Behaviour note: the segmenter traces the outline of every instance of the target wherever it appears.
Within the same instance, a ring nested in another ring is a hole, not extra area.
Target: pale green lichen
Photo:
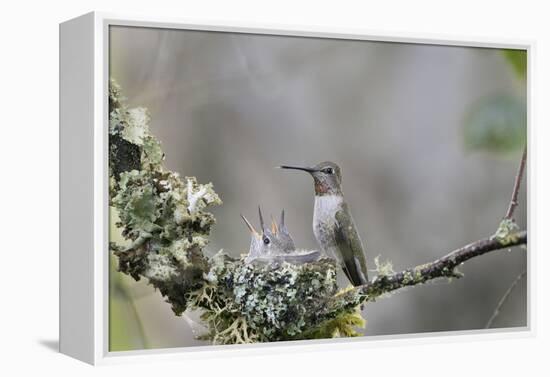
[[[405,271],[404,274],[403,283],[404,285],[408,285],[414,282],[414,275],[409,271]]]
[[[365,325],[357,308],[364,298],[359,295],[339,295],[336,280],[337,265],[334,260],[326,258],[309,263],[297,264],[282,262],[263,264],[245,263],[244,259],[234,259],[221,252],[208,259],[204,253],[215,218],[208,210],[212,205],[220,205],[221,201],[211,184],[201,184],[193,177],[180,177],[178,173],[165,169],[162,163],[164,158],[160,143],[149,131],[150,116],[145,108],[128,109],[118,85],[111,80],[110,91],[110,134],[109,173],[110,205],[118,211],[119,220],[117,224],[129,246],[111,244],[111,249],[118,258],[119,271],[137,279],[146,278],[170,303],[175,314],[180,315],[188,308],[202,310],[202,319],[209,332],[203,336],[216,344],[244,343],[359,335],[356,329]],[[382,264],[379,269],[387,274],[391,271],[391,264]]]
[[[150,120],[150,116],[147,110],[143,108],[134,108],[127,110],[126,115],[127,119],[126,120],[127,125],[124,128],[122,132],[123,137],[128,141],[134,144],[141,146],[144,144],[144,140],[148,132],[148,125]]]
[[[148,253],[147,256],[147,264],[148,268],[144,271],[143,275],[151,280],[155,281],[159,281],[166,282],[177,277],[178,273],[176,268],[173,265],[168,254],[164,254]]]
[[[166,296],[176,314],[180,314],[188,307],[184,296],[187,290],[199,288],[203,284],[202,273],[208,269],[208,262],[202,253],[215,220],[214,216],[206,210],[209,206],[222,204],[211,184],[199,184],[194,177],[180,178],[179,174],[165,169],[162,164],[163,154],[158,141],[149,131],[150,116],[144,108],[128,108],[118,86],[111,80],[109,104],[110,108],[110,205],[117,210],[120,220],[117,225],[122,231],[122,236],[130,242],[130,247],[124,248],[112,246],[119,259],[119,270],[132,276],[137,280],[144,276]],[[194,203],[188,202],[191,196]],[[201,192],[200,197],[195,194]]]
[[[517,242],[518,238],[519,231],[519,227],[513,219],[506,218],[501,221],[497,230],[492,238],[497,240],[502,246],[506,246],[511,244]]]
[[[374,271],[376,272],[378,276],[387,276],[395,273],[393,269],[393,265],[391,261],[388,260],[384,261],[380,261],[380,255],[379,255],[374,259],[375,267],[376,267]]]
[[[202,318],[210,332],[202,337],[218,344],[257,342],[359,335],[354,328],[364,326],[364,322],[357,311],[357,307],[327,309],[326,304],[327,298],[337,295],[336,266],[332,259],[323,259],[311,263],[296,265],[284,262],[278,265],[257,265],[244,263],[243,259],[235,260],[220,252],[211,260],[212,264],[208,276],[209,284],[189,294],[189,300],[195,308],[203,310]]]

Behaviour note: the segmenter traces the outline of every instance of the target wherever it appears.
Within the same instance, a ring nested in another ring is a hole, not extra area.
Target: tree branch
[[[523,152],[519,167],[516,176],[513,190],[512,195],[506,214],[504,218],[511,220],[513,216],[514,211],[518,204],[518,196],[521,183],[525,168],[527,156],[527,146],[525,146]]]
[[[446,277],[449,278],[459,278],[463,275],[455,269],[467,260],[480,256],[493,251],[525,244],[527,243],[527,231],[521,231],[516,233],[515,237],[508,243],[503,243],[495,237],[479,240],[455,250],[443,257],[432,262],[404,270],[400,272],[387,275],[377,276],[367,284],[353,288],[342,295],[336,297],[337,299],[347,301],[350,307],[355,306],[366,301],[373,301],[378,297],[384,294],[406,287],[413,286],[425,283],[430,280]]]

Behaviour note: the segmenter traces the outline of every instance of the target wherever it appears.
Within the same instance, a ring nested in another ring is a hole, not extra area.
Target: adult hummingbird
[[[357,230],[348,205],[343,197],[341,170],[339,166],[333,162],[322,162],[312,167],[304,167],[283,165],[279,168],[299,170],[307,172],[313,177],[315,194],[313,221],[313,231],[316,239],[322,251],[338,260],[346,276],[354,286],[362,285],[368,282],[366,259],[363,244]]]

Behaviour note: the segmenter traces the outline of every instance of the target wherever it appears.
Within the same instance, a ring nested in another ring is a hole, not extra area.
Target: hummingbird
[[[348,205],[343,197],[341,169],[335,162],[326,161],[311,167],[305,167],[284,165],[279,168],[299,170],[307,172],[313,177],[315,196],[313,220],[313,233],[322,251],[330,256],[334,257],[340,264],[349,281],[355,286],[363,285],[368,282],[366,259],[363,244],[357,230]]]
[[[284,209],[281,213],[280,220],[278,224],[272,217],[271,228],[266,228],[260,207],[258,208],[261,230],[259,233],[242,213],[241,216],[251,233],[251,242],[249,252],[244,261],[247,263],[257,262],[269,264],[279,262],[286,262],[294,264],[301,264],[316,261],[320,256],[320,252],[316,250],[311,251],[303,250],[297,250],[293,240],[285,224],[284,217],[285,219]]]

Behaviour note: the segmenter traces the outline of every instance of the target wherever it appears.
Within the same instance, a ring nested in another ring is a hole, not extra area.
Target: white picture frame
[[[532,252],[528,253],[528,304],[527,327],[517,329],[427,333],[415,335],[383,336],[332,340],[286,342],[228,347],[224,346],[194,347],[118,352],[109,352],[108,347],[108,126],[108,30],[111,25],[266,34],[443,45],[524,49],[528,56],[527,81],[528,105],[528,140],[531,141],[531,88],[532,56],[535,44],[531,41],[478,39],[417,34],[406,34],[349,30],[330,30],[312,27],[296,29],[290,27],[246,25],[235,23],[197,25],[166,18],[149,18],[93,12],[60,24],[60,352],[91,364],[105,364],[156,359],[174,359],[230,356],[242,352],[252,354],[293,352],[296,346],[302,350],[343,349],[354,347],[375,347],[391,344],[491,339],[533,336],[532,283],[535,279]],[[531,165],[528,165],[528,187],[531,180]]]

